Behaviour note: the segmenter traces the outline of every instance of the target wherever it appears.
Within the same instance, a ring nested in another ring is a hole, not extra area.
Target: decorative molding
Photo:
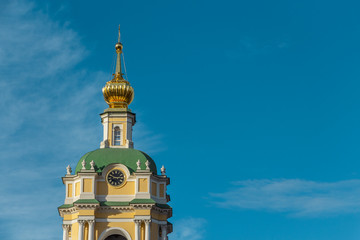
[[[134,219],[136,220],[132,220],[137,224],[141,224],[142,220],[138,219]]]
[[[96,218],[96,222],[103,222],[107,223],[114,222],[133,222],[133,219],[131,218]]]
[[[102,171],[102,176],[105,177],[108,172],[109,171],[114,168],[119,168],[125,172],[127,180],[130,176],[130,172],[128,168],[123,164],[117,163],[113,164],[111,164],[105,167]]]
[[[113,227],[105,230],[101,233],[98,239],[99,240],[103,240],[107,238],[109,236],[114,234],[118,234],[123,236],[126,237],[127,240],[132,240],[131,236],[130,235],[125,229],[117,227]]]
[[[86,222],[90,221],[94,221],[95,220],[95,216],[78,216],[77,222],[78,221],[86,221]]]
[[[72,171],[71,167],[70,166],[69,164],[66,168],[67,171],[67,175],[71,175]]]
[[[130,206],[102,206],[98,208],[98,211],[103,212],[107,212],[116,211],[117,213],[124,212],[130,212],[134,211],[134,208]]]
[[[78,225],[84,225],[86,222],[86,220],[78,220],[76,221],[80,224]]]
[[[151,209],[153,205],[154,204],[131,204],[134,208],[135,209]]]
[[[159,225],[166,225],[167,223],[167,221],[162,221],[154,219],[152,219],[152,223],[153,222]]]
[[[87,221],[89,225],[89,226],[94,224],[95,223],[95,219],[93,220],[87,220]]]
[[[84,203],[80,203],[80,204],[75,203],[75,207],[79,210],[94,210],[100,205],[98,204]]]
[[[137,215],[135,216],[134,217],[134,221],[137,220],[145,221],[146,220],[151,220],[151,216],[147,215]]]
[[[82,162],[82,169],[80,170],[85,170],[86,169],[85,166],[86,165],[85,158]]]
[[[69,230],[71,227],[71,225],[69,224],[62,224],[62,228],[66,230]]]
[[[60,209],[59,210],[60,216],[63,217],[64,217],[65,214],[72,214],[78,211],[79,210],[75,208],[77,207],[70,207],[72,208]]]

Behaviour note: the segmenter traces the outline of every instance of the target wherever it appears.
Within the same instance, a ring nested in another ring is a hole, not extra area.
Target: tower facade
[[[65,203],[58,208],[59,213],[63,220],[63,240],[166,240],[168,234],[172,232],[172,224],[167,221],[172,215],[172,208],[167,204],[170,199],[167,190],[170,180],[166,175],[165,168],[161,167],[159,175],[154,160],[144,152],[134,149],[132,138],[132,129],[136,121],[135,115],[128,107],[134,97],[134,91],[130,84],[123,76],[121,59],[123,46],[120,42],[120,30],[119,39],[115,46],[117,57],[116,69],[112,80],[106,83],[102,90],[106,103],[110,106],[100,115],[103,128],[103,138],[100,144],[100,148],[85,154],[79,161],[73,173],[71,167],[67,166],[67,173],[62,179],[65,186]]]

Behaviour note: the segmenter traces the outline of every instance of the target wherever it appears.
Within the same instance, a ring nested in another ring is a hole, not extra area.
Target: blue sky
[[[68,164],[74,166],[83,154],[99,147],[102,135],[99,115],[106,107],[100,89],[111,77],[118,23],[122,25],[122,35],[128,78],[135,90],[135,98],[130,108],[137,114],[137,123],[134,128],[135,147],[150,154],[160,166],[164,164],[171,179],[170,191],[174,211],[172,240],[232,239],[241,240],[354,240],[360,237],[360,67],[360,16],[358,12],[360,4],[355,1],[159,1],[56,1],[35,1],[17,0],[0,2],[0,96],[1,116],[0,155],[2,171],[0,178],[0,239],[61,239],[61,222],[56,208],[63,203],[64,191],[61,179]]]

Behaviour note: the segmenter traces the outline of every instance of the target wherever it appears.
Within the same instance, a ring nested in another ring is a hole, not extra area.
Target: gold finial
[[[120,24],[119,26],[118,41],[115,45],[117,55],[117,59],[115,73],[113,74],[114,78],[110,81],[106,83],[105,87],[102,89],[105,101],[108,103],[110,108],[117,108],[128,109],[128,105],[132,102],[134,95],[134,91],[127,80],[124,79],[123,76],[121,64],[121,57],[123,46],[120,40]]]
[[[119,23],[118,32],[118,41],[120,44],[120,25]]]
[[[120,41],[120,35],[121,37],[120,30],[120,25],[119,23],[118,34],[118,41],[115,46],[116,51],[118,55],[122,53],[123,46],[121,42]]]

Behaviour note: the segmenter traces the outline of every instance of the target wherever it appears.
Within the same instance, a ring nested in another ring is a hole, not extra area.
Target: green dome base
[[[157,170],[156,165],[152,158],[145,153],[141,151],[129,148],[105,148],[99,149],[86,153],[78,162],[75,170],[76,175],[82,168],[82,162],[84,159],[86,163],[85,167],[88,171],[91,168],[90,163],[93,160],[95,164],[95,172],[101,173],[105,167],[111,164],[115,164],[119,163],[124,165],[129,168],[130,173],[135,172],[137,168],[137,161],[140,160],[141,164],[141,170],[145,170],[146,168],[145,162],[148,160],[150,163],[150,171],[157,175]]]

